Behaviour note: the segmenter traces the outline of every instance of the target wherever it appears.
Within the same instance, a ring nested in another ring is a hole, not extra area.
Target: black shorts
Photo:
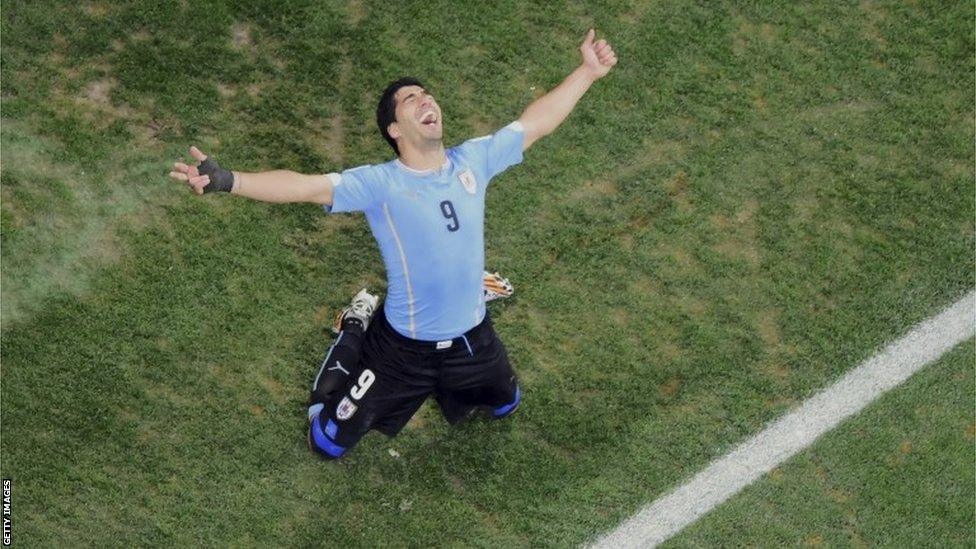
[[[505,348],[497,336],[487,314],[480,324],[456,339],[440,342],[430,342],[414,340],[401,335],[392,328],[380,306],[367,330],[358,367],[352,371],[344,390],[327,407],[329,436],[341,447],[348,448],[356,444],[371,428],[392,437],[397,435],[430,394],[434,395],[445,418],[452,424],[458,422],[477,406],[488,406],[496,417],[503,417],[514,411],[520,400],[516,377],[509,362]]]

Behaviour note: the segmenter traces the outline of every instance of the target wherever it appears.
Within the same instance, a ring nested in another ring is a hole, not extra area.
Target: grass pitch
[[[730,501],[661,547],[717,547],[734,538],[736,545],[756,547],[790,546],[905,547],[971,547],[974,518],[972,487],[975,481],[972,461],[975,428],[973,420],[974,384],[973,344],[971,339],[871,406],[867,410]]]
[[[15,479],[14,543],[117,545],[572,545],[591,538],[648,502],[974,285],[973,23],[968,2],[731,3],[623,2],[568,3],[174,2],[6,2],[0,15],[3,169],[1,223],[3,476]],[[390,158],[372,120],[377,95],[387,81],[408,73],[422,78],[443,104],[447,144],[501,127],[576,65],[578,43],[588,26],[596,26],[619,51],[620,64],[591,90],[562,128],[529,150],[524,163],[495,180],[487,201],[487,263],[512,279],[519,295],[492,308],[497,327],[522,378],[525,402],[509,422],[474,422],[451,430],[426,406],[397,440],[371,434],[340,464],[319,464],[304,448],[304,398],[329,337],[324,332],[332,314],[363,285],[384,289],[380,258],[362,216],[326,216],[311,205],[273,206],[222,196],[194,197],[164,176],[172,162],[193,142],[231,168],[324,172]],[[973,535],[945,522],[945,543]],[[973,500],[971,476],[961,480],[964,499]]]

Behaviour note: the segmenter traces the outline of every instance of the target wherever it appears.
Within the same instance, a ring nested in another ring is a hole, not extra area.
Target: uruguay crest
[[[470,169],[464,169],[458,176],[465,190],[470,194],[475,194],[477,190],[477,183],[473,173]]]
[[[338,420],[346,420],[353,416],[358,408],[348,397],[344,397],[337,406],[336,411],[336,416]]]

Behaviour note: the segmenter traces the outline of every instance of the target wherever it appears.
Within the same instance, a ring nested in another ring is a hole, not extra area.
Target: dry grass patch
[[[218,83],[216,86],[218,93],[222,98],[226,99],[232,97],[236,94],[236,88],[232,86],[222,83]]]
[[[674,175],[665,182],[665,190],[680,213],[687,213],[693,210],[694,206],[688,195],[688,190],[691,183],[688,175],[682,170],[678,170]]]
[[[846,120],[853,117],[861,117],[877,109],[877,103],[867,100],[859,100],[857,101],[841,101],[808,108],[800,112],[798,118],[810,121],[817,121],[825,119],[837,119]]]
[[[737,27],[732,36],[732,50],[735,55],[745,55],[751,42],[758,41],[767,45],[773,43],[776,38],[776,33],[774,27],[768,23],[757,23],[740,14],[734,17],[733,21]]]
[[[792,209],[794,214],[794,218],[802,223],[806,223],[812,220],[821,206],[820,201],[814,189],[806,188],[800,190],[792,200]]]
[[[781,383],[786,383],[789,379],[791,375],[791,371],[785,362],[778,357],[771,357],[773,358],[762,361],[759,365],[759,371],[769,378],[777,381]]]
[[[679,335],[676,328],[671,324],[661,324],[653,331],[647,334],[652,342],[653,348],[652,355],[656,363],[668,363],[673,362],[681,358],[685,353],[685,351],[679,342]]]
[[[622,249],[628,252],[633,251],[635,244],[634,239],[634,235],[630,232],[623,232],[617,235],[617,240]]]
[[[742,261],[753,267],[758,267],[760,263],[760,256],[757,237],[758,232],[755,217],[759,207],[758,201],[751,198],[745,201],[741,209],[730,219],[720,215],[712,216],[712,226],[717,229],[719,240],[713,247],[720,254],[735,261]]]
[[[670,271],[667,275],[681,277],[701,273],[701,264],[687,247],[691,242],[672,240],[658,243],[654,253],[657,256],[663,259],[664,266]]]
[[[587,202],[595,198],[606,197],[613,197],[619,193],[619,188],[616,182],[606,179],[600,179],[596,180],[588,180],[577,186],[570,192],[568,197],[571,202]]]
[[[877,47],[879,51],[886,51],[888,44],[878,25],[886,18],[886,14],[883,8],[879,7],[873,0],[861,0],[859,4],[860,11],[866,16],[866,20],[863,32],[863,36],[874,43]]]
[[[238,50],[243,50],[250,49],[253,44],[252,35],[252,31],[250,25],[246,23],[236,23],[231,28],[231,38],[234,48]]]
[[[269,376],[262,373],[260,373],[256,376],[261,386],[265,388],[272,398],[279,404],[285,402],[287,398],[288,391],[276,380]]]
[[[120,171],[106,182],[79,168],[59,162],[53,155],[56,145],[36,135],[25,124],[4,120],[2,136],[5,174],[20,183],[3,187],[3,215],[8,226],[17,229],[15,240],[8,241],[4,256],[2,314],[4,326],[27,315],[47,296],[60,292],[79,295],[88,289],[90,279],[88,275],[100,266],[119,260],[124,254],[118,235],[120,227],[140,227],[146,223],[147,197],[137,187],[123,184],[128,174]],[[23,204],[24,196],[30,196],[46,205],[40,208]],[[52,189],[58,189],[62,195],[52,195]],[[17,261],[10,261],[11,253],[16,255]],[[22,252],[28,248],[33,252],[29,255]],[[14,199],[14,191],[20,194]]]
[[[118,81],[114,78],[108,77],[90,82],[89,82],[84,91],[84,97],[95,104],[103,106],[110,105],[111,101],[110,96],[112,89],[118,85]]]
[[[683,357],[684,351],[680,345],[676,341],[670,340],[660,340],[654,348],[654,353],[655,359],[661,363],[671,363]]]
[[[331,165],[324,169],[328,171],[339,171],[345,163],[345,116],[341,113],[337,113],[328,118],[324,126],[321,121],[314,121],[310,126],[312,133],[309,138],[315,150],[321,154]]]
[[[620,307],[615,307],[610,309],[608,316],[609,321],[616,326],[621,327],[628,327],[632,326],[631,321],[631,315],[627,309]]]
[[[682,381],[679,375],[671,378],[659,385],[659,391],[661,395],[667,398],[670,398],[677,394],[681,386]]]
[[[87,2],[82,4],[81,9],[88,16],[96,18],[103,18],[109,15],[112,9],[111,3],[105,2]]]
[[[634,295],[639,295],[648,298],[660,298],[662,295],[662,290],[659,281],[654,278],[650,275],[646,273],[639,272],[634,274],[628,282],[628,292]]]
[[[693,318],[699,319],[704,317],[709,308],[708,302],[695,296],[684,293],[671,296],[671,302],[674,307]]]
[[[350,25],[354,27],[359,25],[367,16],[367,11],[361,0],[349,0],[346,5],[346,12]]]

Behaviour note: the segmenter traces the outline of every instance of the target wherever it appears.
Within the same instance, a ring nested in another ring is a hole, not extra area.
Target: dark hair
[[[423,84],[415,78],[411,77],[402,77],[392,82],[386,87],[381,96],[377,106],[376,115],[377,124],[382,135],[399,157],[399,151],[396,142],[390,135],[388,131],[388,126],[396,121],[396,117],[395,110],[396,106],[395,95],[400,88],[408,86],[417,86],[424,88]]]

